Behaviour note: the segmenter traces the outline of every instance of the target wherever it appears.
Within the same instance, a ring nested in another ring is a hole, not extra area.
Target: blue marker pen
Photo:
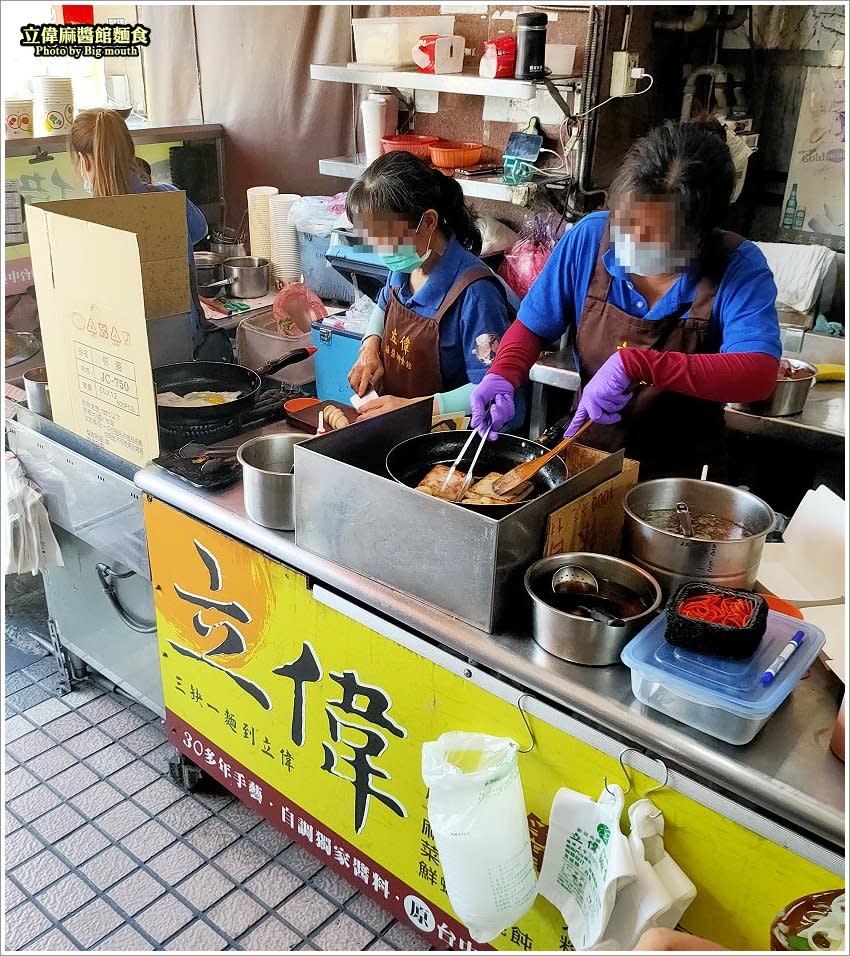
[[[804,631],[800,630],[792,637],[762,676],[762,682],[764,686],[769,685],[773,681],[780,670],[787,662],[803,641],[805,636]]]

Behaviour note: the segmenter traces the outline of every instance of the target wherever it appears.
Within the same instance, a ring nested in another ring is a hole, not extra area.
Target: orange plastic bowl
[[[439,168],[460,168],[474,165],[480,162],[484,144],[479,143],[446,141],[430,146],[430,156],[432,164]]]
[[[409,134],[400,134],[382,137],[381,141],[384,153],[396,151],[407,151],[421,159],[426,160],[430,158],[429,149],[432,145],[440,142],[439,137]]]
[[[303,397],[305,398],[295,398],[288,400],[284,403],[284,410],[289,413],[295,413],[317,404],[320,404],[320,400],[316,398]]]

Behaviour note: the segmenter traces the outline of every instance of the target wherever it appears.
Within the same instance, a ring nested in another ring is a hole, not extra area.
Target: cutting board
[[[357,422],[358,412],[352,407],[339,402],[324,401],[315,404],[296,412],[286,412],[287,418],[294,424],[314,434],[317,432],[319,423],[319,412],[330,406],[338,407],[348,418],[349,423]]]

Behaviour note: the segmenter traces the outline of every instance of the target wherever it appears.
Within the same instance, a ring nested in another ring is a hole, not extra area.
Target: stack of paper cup
[[[387,103],[381,100],[365,99],[360,104],[363,129],[364,147],[367,164],[370,164],[381,155],[382,151],[381,139],[385,134]]]
[[[386,105],[386,113],[384,129],[384,135],[390,136],[397,134],[398,120],[398,109],[399,101],[395,94],[370,91],[368,95],[368,99],[378,102],[384,102]]]
[[[9,98],[4,100],[5,130],[5,139],[11,139],[33,137],[33,99],[17,99]]]
[[[271,259],[274,278],[280,282],[300,281],[301,277],[301,266],[297,232],[294,226],[289,223],[290,209],[294,201],[301,197],[297,194],[280,194],[269,199],[271,242]]]
[[[271,197],[276,196],[279,192],[278,188],[273,186],[255,186],[247,189],[248,214],[250,249],[252,256],[271,260],[271,246],[269,201]]]
[[[68,133],[74,118],[73,93],[72,81],[70,77],[38,76],[33,79],[34,102],[33,125],[35,135],[42,136]]]

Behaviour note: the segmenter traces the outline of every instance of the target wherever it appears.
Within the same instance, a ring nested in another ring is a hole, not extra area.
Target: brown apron
[[[433,318],[423,316],[402,305],[397,296],[397,289],[391,289],[387,306],[382,344],[382,359],[384,367],[383,394],[406,398],[418,398],[444,391],[441,366],[439,329],[442,318],[468,286],[479,279],[495,277],[493,272],[485,266],[471,268],[462,274],[451,288]]]
[[[641,481],[659,477],[698,477],[704,465],[709,464],[709,478],[723,481],[726,467],[726,448],[723,404],[670,392],[660,392],[648,385],[639,385],[622,414],[621,421],[612,426],[593,425],[584,433],[586,444],[611,451],[624,447],[627,456],[639,460]],[[745,240],[732,233],[723,233],[709,274],[699,279],[692,305],[684,304],[676,314],[658,320],[635,318],[607,301],[612,278],[601,259],[611,243],[607,229],[601,240],[595,268],[581,315],[576,341],[581,379],[583,386],[618,348],[631,347],[696,354],[717,352],[720,344],[712,332],[711,313],[714,298],[728,257]]]

